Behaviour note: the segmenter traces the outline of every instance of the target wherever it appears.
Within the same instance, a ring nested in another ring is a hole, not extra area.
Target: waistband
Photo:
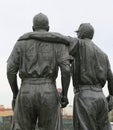
[[[53,79],[45,78],[26,78],[22,80],[22,83],[37,84],[40,84],[53,83],[55,84],[55,81]]]
[[[83,90],[90,90],[100,92],[102,92],[102,87],[98,84],[96,85],[76,85],[78,86],[74,88],[74,91],[75,93]]]

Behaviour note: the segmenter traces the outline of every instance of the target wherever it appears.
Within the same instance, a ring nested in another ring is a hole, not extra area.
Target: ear
[[[49,25],[46,30],[49,31],[49,27],[50,29]]]
[[[34,25],[33,27],[32,25],[32,30],[35,31]]]

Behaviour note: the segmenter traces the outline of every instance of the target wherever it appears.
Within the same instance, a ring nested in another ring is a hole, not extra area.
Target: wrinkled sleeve
[[[7,73],[16,74],[18,72],[19,64],[19,59],[20,49],[19,42],[17,42],[14,47],[7,61]]]
[[[113,75],[110,65],[110,63],[107,57],[108,68],[107,69],[107,76],[108,86],[109,94],[113,96]]]
[[[59,46],[57,56],[58,65],[60,66],[61,71],[61,75],[62,89],[62,95],[67,97],[67,93],[70,81],[70,60],[69,51],[68,47],[62,44],[63,45]]]

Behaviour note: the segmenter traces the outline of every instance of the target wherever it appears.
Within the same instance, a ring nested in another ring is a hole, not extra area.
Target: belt
[[[102,91],[102,87],[98,84],[96,85],[76,85],[78,86],[74,88],[74,91],[75,93],[83,90],[87,90],[100,91],[98,92]]]
[[[22,85],[23,83],[36,84],[40,84],[53,83],[55,84],[55,81],[53,79],[45,78],[26,78],[22,80]]]

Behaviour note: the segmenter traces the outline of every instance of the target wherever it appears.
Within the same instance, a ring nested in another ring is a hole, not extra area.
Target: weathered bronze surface
[[[67,43],[69,42],[64,42],[66,41],[58,38],[61,34],[54,33],[50,33],[48,32],[49,28],[49,22],[47,17],[43,14],[39,14],[34,17],[33,22],[33,32],[26,34],[19,38],[19,39],[16,43],[10,56],[7,62],[7,75],[13,94],[13,98],[12,105],[14,109],[14,114],[12,124],[12,130],[34,130],[37,121],[38,119],[38,128],[41,130],[63,130],[62,123],[61,113],[60,108],[60,101],[61,101],[61,108],[62,107],[66,107],[68,103],[67,93],[69,85],[70,79],[70,70],[69,53]],[[56,83],[56,79],[58,75],[58,70],[59,66],[61,70],[62,93],[62,98],[60,100],[57,92]],[[21,79],[21,84],[20,91],[17,84],[17,75],[18,71]],[[45,35],[49,35],[50,39],[46,38],[45,40],[43,37]],[[59,39],[58,41],[53,39],[54,35],[55,39]]]
[[[87,23],[82,23],[77,31],[77,34],[78,38],[75,38],[73,44],[72,43],[70,49],[70,53],[74,58],[74,60],[72,64],[73,82],[75,96],[74,97],[74,111],[73,115],[74,123],[74,130],[111,130],[110,121],[109,123],[108,116],[108,104],[106,98],[103,93],[102,90],[107,80],[108,82],[108,86],[109,94],[113,96],[113,75],[110,68],[110,64],[107,55],[98,47],[94,44],[92,40],[94,32],[94,30],[91,24]]]

